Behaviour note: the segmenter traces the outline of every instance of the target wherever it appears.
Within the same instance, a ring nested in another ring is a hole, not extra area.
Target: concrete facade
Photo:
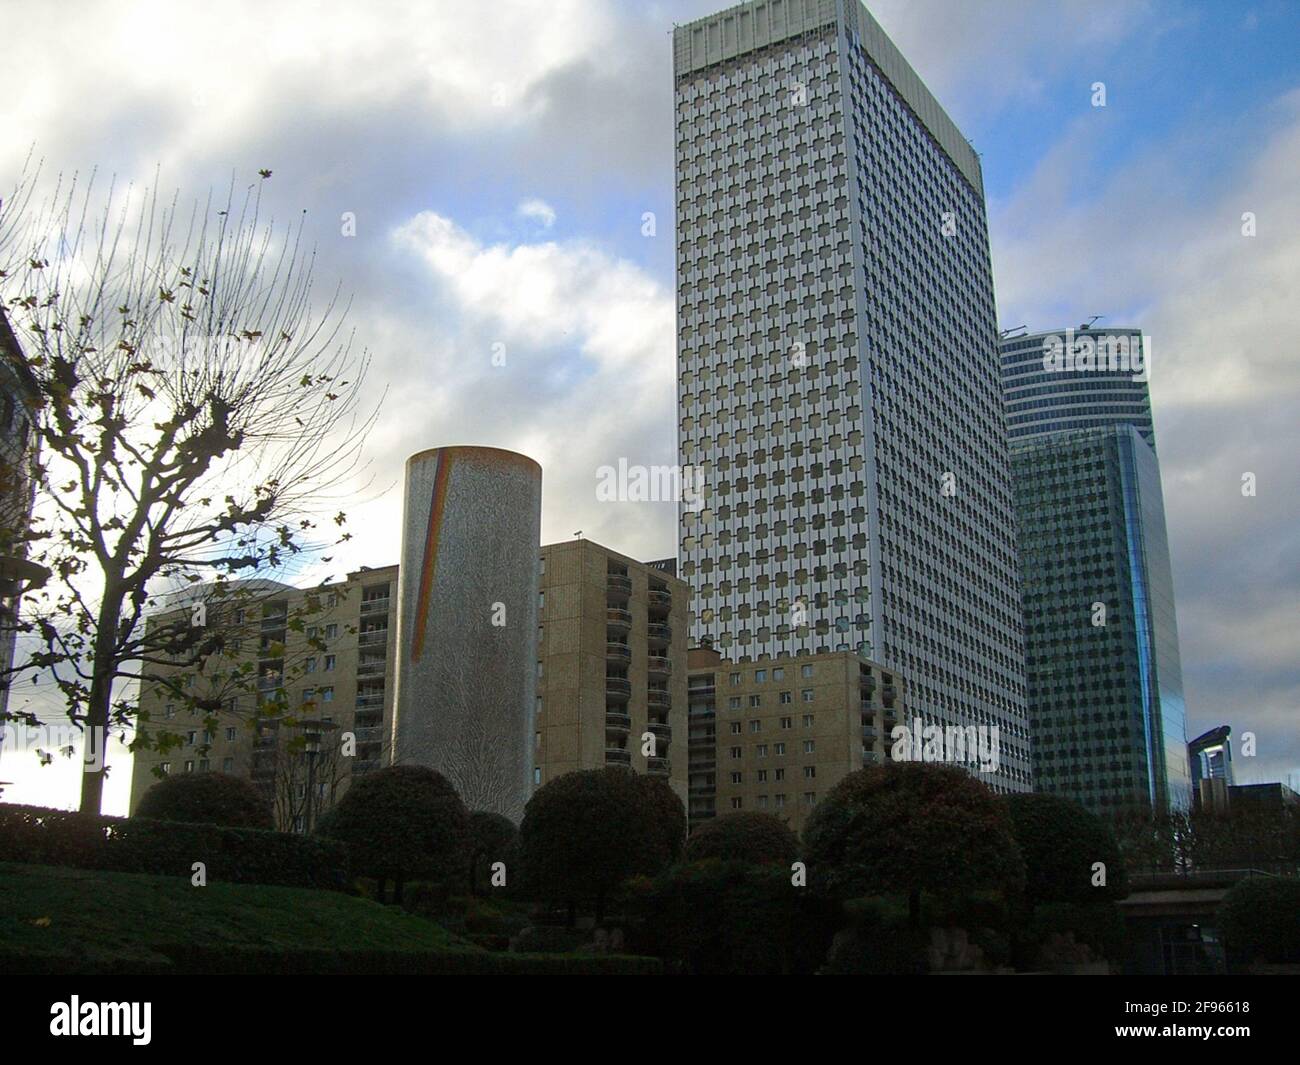
[[[687,742],[686,737],[686,629],[689,587],[662,567],[637,561],[584,539],[546,545],[541,550],[541,595],[539,620],[535,783],[540,784],[569,771],[619,765],[666,777],[676,793],[686,802]]]
[[[769,812],[784,819],[794,831],[801,833],[818,800],[850,772],[885,761],[892,747],[891,729],[907,721],[902,680],[894,673],[849,651],[744,663],[727,661],[711,647],[690,650],[690,824],[741,811]]]
[[[756,0],[675,29],[679,436],[681,463],[699,470],[705,506],[681,513],[680,572],[693,588],[691,636],[739,663],[847,651],[909,677],[910,710],[936,725],[997,726],[1004,742],[999,771],[988,780],[997,791],[1027,790],[1031,786],[1022,635],[1006,425],[998,376],[997,327],[979,158],[858,0]]]
[[[394,763],[426,765],[445,775],[471,810],[491,810],[519,822],[532,788],[536,644],[542,468],[525,456],[495,448],[449,447],[421,452],[408,460],[397,610],[398,662],[392,741]]]

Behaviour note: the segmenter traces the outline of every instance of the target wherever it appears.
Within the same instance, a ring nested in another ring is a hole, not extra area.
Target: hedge
[[[116,817],[0,803],[0,860],[111,871],[192,877],[194,862],[204,862],[207,880],[347,891],[350,887],[347,847],[335,841],[263,830]]]
[[[0,970],[12,975],[124,974],[327,975],[656,975],[663,973],[659,959],[618,955],[537,955],[482,951],[368,950],[305,948],[291,950],[224,946],[204,947],[186,946],[159,947],[157,959],[88,958],[68,954],[0,950]]]
[[[1300,879],[1252,877],[1240,881],[1228,891],[1218,910],[1220,928],[1230,952],[1243,961],[1260,960],[1277,963],[1300,963]]]

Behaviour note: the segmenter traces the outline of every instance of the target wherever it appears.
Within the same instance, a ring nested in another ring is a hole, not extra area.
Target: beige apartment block
[[[219,628],[225,640],[223,654],[196,673],[192,666],[159,667],[159,674],[194,675],[193,698],[212,704],[200,708],[152,683],[141,684],[140,705],[145,728],[180,735],[180,747],[135,752],[130,806],[133,813],[141,797],[159,779],[154,770],[169,774],[213,770],[250,778],[271,798],[281,830],[301,831],[336,802],[353,778],[388,763],[395,628],[390,622],[395,601],[397,566],[360,569],[339,582],[303,590],[268,580],[247,583],[247,599],[205,602],[207,625]],[[190,603],[151,618],[150,625],[170,624],[191,614]],[[240,683],[214,677],[237,669],[248,670]]]
[[[586,540],[578,539],[542,547],[541,566],[534,784],[540,784],[568,772],[616,764],[665,777],[685,803],[687,772],[687,614],[689,589],[666,564],[642,563]]]
[[[852,652],[821,653],[738,663],[729,661],[709,646],[689,651],[689,812],[692,826],[712,817],[739,811],[765,811],[783,818],[794,831],[801,833],[817,801],[850,772],[883,761],[892,746],[890,731],[904,718],[902,685],[897,674]]]

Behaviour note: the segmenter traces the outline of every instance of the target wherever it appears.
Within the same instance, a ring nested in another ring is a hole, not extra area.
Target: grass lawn
[[[394,907],[329,891],[213,882],[205,887],[192,887],[186,878],[0,863],[0,971],[16,973],[169,972],[217,971],[232,972],[580,973],[653,972],[659,967],[653,960],[604,956],[502,954],[485,951],[453,935],[437,924]]]

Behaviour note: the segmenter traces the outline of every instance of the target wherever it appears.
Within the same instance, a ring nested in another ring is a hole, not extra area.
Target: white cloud
[[[517,213],[520,217],[537,222],[545,228],[550,228],[555,224],[557,217],[554,208],[541,199],[532,198],[522,202],[517,209]]]

